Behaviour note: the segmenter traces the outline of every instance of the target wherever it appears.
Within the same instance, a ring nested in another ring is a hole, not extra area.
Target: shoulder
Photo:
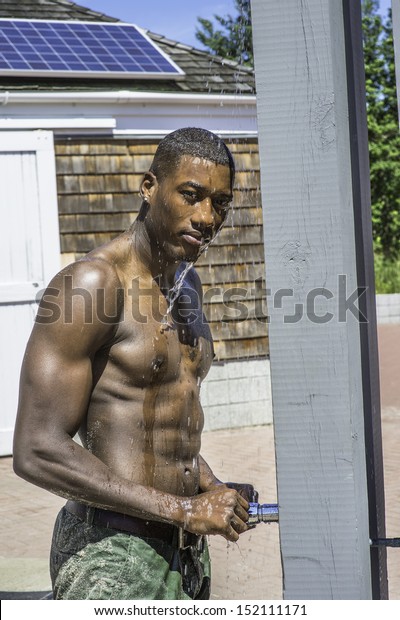
[[[45,295],[55,295],[61,297],[68,297],[89,294],[93,296],[97,296],[102,293],[107,297],[122,287],[116,268],[110,262],[98,257],[85,258],[85,257],[66,267],[54,276],[45,291]]]
[[[85,257],[61,270],[51,281],[42,296],[35,322],[37,333],[45,334],[55,340],[63,340],[65,347],[70,342],[77,343],[77,337],[84,345],[86,340],[92,344],[96,342],[101,342],[108,337],[118,323],[123,306],[123,288],[115,267],[108,261],[98,257]]]
[[[115,266],[109,261],[97,256],[87,256],[69,265],[59,272],[50,282],[49,287],[57,288],[62,291],[68,292],[72,289],[81,288],[90,292],[95,292],[102,289],[107,290],[112,290],[122,286]]]

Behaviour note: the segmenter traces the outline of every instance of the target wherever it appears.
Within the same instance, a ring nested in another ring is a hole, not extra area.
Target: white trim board
[[[104,97],[96,94],[93,98],[77,93],[59,96],[48,94],[37,96],[27,94],[3,93],[3,104],[0,108],[0,128],[33,128],[49,128],[58,134],[79,133],[106,133],[114,130],[118,132],[145,134],[169,132],[175,129],[186,126],[198,126],[217,132],[234,135],[255,135],[257,131],[256,108],[256,98],[201,96],[152,96],[151,92],[147,98],[143,93],[124,93],[103,93]]]

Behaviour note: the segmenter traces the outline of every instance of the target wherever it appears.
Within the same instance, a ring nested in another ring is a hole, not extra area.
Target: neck
[[[133,250],[143,266],[159,284],[161,288],[169,289],[173,286],[176,271],[181,261],[173,261],[167,258],[163,249],[153,242],[150,236],[144,220],[138,218],[131,227],[132,241]]]

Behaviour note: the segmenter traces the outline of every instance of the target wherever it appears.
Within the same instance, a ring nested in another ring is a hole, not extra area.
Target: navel
[[[153,359],[151,363],[151,367],[153,374],[155,374],[159,372],[165,360],[164,356],[157,356],[157,357]]]

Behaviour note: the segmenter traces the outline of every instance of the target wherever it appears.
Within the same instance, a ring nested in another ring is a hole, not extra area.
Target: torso
[[[123,310],[109,343],[98,351],[93,360],[93,388],[85,426],[80,429],[80,437],[85,446],[123,478],[173,494],[187,496],[196,494],[198,490],[200,438],[203,425],[203,414],[199,397],[201,381],[207,373],[212,362],[213,352],[210,330],[204,320],[194,279],[189,272],[181,292],[189,318],[185,323],[172,321],[172,326],[164,326],[160,320],[167,310],[167,302],[158,285],[149,275],[142,274],[139,281],[134,263],[128,272],[122,270],[120,278],[124,295]],[[132,281],[140,282],[141,296],[132,288]],[[180,302],[179,298],[175,303],[175,310]]]

